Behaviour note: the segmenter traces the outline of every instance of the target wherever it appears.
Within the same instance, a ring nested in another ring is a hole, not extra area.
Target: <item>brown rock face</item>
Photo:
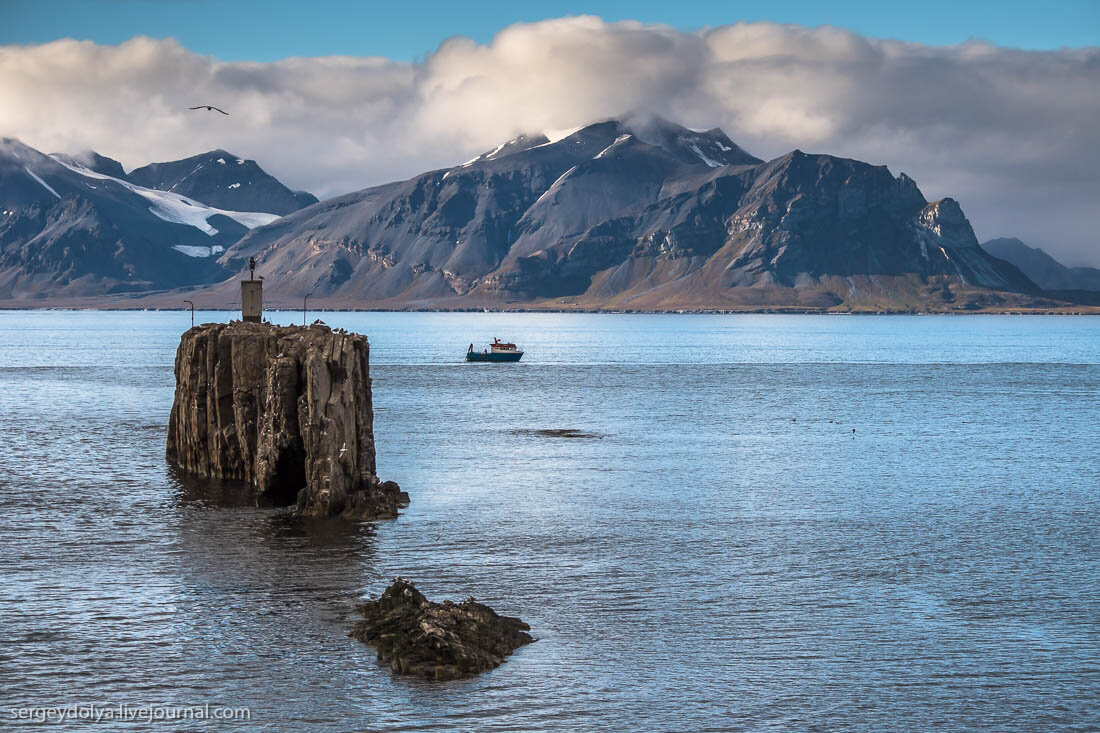
[[[175,362],[176,390],[168,430],[166,458],[186,471],[209,477],[243,480],[256,486],[258,503],[296,506],[303,515],[393,518],[408,499],[393,482],[380,482],[376,474],[368,342],[365,336],[332,329],[318,322],[308,327],[235,322],[228,324],[205,324],[191,329],[182,335]]]
[[[366,619],[357,624],[351,633],[352,637],[377,647],[379,659],[389,662],[395,672],[442,680],[466,676],[498,667],[516,648],[535,641],[527,632],[531,628],[518,618],[499,616],[490,608],[471,599],[460,603],[428,601],[409,581],[397,578],[378,600],[365,602],[358,608]]]

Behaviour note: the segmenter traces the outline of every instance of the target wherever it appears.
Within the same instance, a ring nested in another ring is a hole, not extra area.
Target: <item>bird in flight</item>
[[[228,117],[229,113],[228,113],[214,106],[206,105],[202,105],[198,106],[188,108],[192,110],[204,109],[208,111],[217,111]]]

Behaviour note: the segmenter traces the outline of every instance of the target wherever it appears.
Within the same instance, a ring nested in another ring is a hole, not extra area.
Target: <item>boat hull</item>
[[[523,355],[522,351],[507,353],[490,353],[470,351],[466,355],[466,361],[471,362],[518,362]]]

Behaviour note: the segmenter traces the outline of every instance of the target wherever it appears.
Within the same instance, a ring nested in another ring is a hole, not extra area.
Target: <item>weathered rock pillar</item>
[[[334,330],[320,323],[305,327],[244,322],[205,324],[183,333],[175,362],[176,389],[168,429],[166,458],[186,471],[205,476],[246,481],[256,486],[258,504],[295,505],[300,514],[315,516],[346,516],[372,519],[393,518],[409,498],[392,482],[380,482],[376,474],[368,341],[363,335]]]

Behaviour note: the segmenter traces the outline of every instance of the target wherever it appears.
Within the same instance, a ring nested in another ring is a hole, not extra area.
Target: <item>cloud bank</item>
[[[1100,264],[1100,48],[1025,51],[972,42],[946,48],[867,38],[840,29],[752,23],[689,32],[632,22],[606,23],[596,17],[572,17],[506,27],[487,46],[456,36],[415,64],[363,57],[290,58],[276,63],[224,62],[190,52],[175,41],[135,38],[114,47],[67,39],[37,46],[0,46],[0,135],[12,136],[46,152],[76,152],[90,148],[120,160],[129,169],[149,162],[176,159],[218,147],[255,160],[289,185],[326,197],[460,162],[522,132],[568,128],[631,111],[650,111],[694,128],[722,127],[736,142],[759,157],[770,158],[795,148],[862,159],[913,175],[928,198],[958,197],[981,237],[1018,236],[1073,264]],[[209,103],[231,111],[230,117],[186,108]]]

